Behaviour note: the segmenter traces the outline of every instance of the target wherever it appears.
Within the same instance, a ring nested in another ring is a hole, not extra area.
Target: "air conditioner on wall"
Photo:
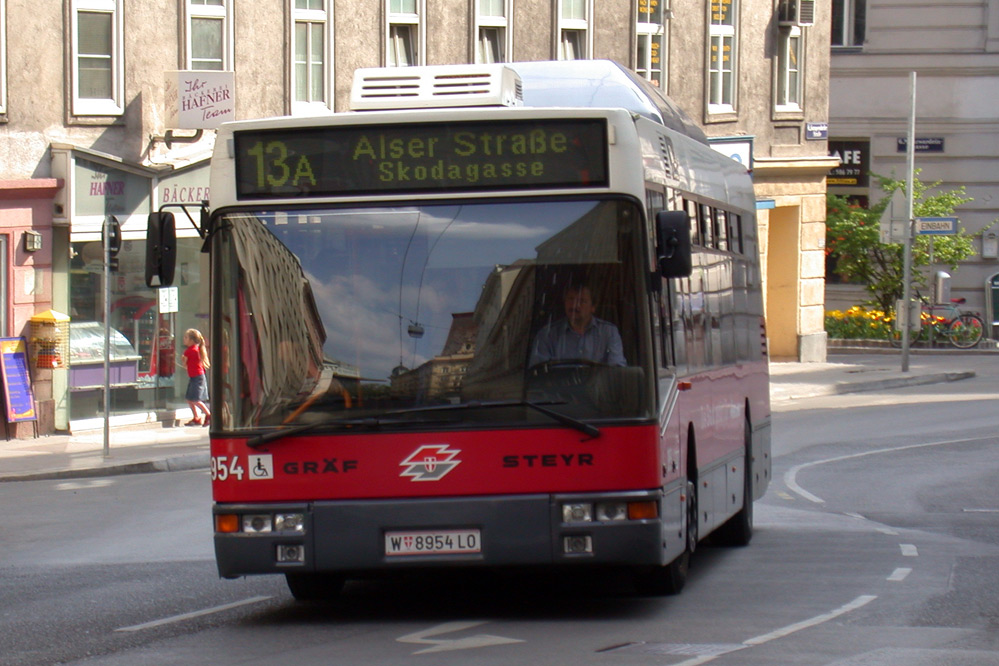
[[[806,27],[814,25],[815,5],[815,0],[781,0],[778,9],[778,22],[781,27]]]

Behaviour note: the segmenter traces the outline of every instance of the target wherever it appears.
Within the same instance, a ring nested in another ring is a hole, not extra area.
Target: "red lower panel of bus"
[[[551,429],[402,434],[329,435],[288,437],[255,449],[247,447],[244,439],[218,438],[211,442],[213,493],[215,502],[299,501],[324,499],[459,496],[543,492],[577,492],[657,488],[664,483],[656,426],[602,427],[600,437],[590,438],[573,430]]]

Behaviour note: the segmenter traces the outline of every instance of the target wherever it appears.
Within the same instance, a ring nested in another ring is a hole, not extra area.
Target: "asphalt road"
[[[625,575],[491,575],[449,572],[349,584],[342,598],[327,604],[296,604],[278,577],[219,581],[212,562],[208,477],[206,472],[177,472],[68,481],[35,481],[0,485],[0,506],[7,508],[0,532],[0,662],[13,665],[64,663],[93,665],[254,664],[555,664],[758,665],[787,664],[999,664],[999,456],[999,413],[991,370],[984,370],[974,379],[951,384],[802,400],[775,406],[774,484],[756,508],[757,535],[747,549],[700,548],[683,595],[663,598],[638,596]]]

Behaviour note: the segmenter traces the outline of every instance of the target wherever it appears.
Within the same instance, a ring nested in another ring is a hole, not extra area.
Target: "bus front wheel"
[[[639,592],[655,595],[675,595],[681,592],[687,580],[691,556],[696,548],[699,537],[699,524],[697,494],[697,485],[688,479],[685,490],[685,504],[686,522],[684,551],[667,565],[641,569],[636,572],[635,581]]]

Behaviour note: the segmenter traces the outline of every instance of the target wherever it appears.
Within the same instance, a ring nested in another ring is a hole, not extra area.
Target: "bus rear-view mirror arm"
[[[175,273],[177,242],[175,217],[173,213],[163,210],[172,204],[166,204],[157,212],[150,213],[147,219],[145,279],[148,288],[172,286]],[[199,205],[200,213],[200,223],[195,222],[186,204],[178,204],[201,237],[207,241],[209,221],[207,201]],[[207,251],[207,242],[202,251]]]

